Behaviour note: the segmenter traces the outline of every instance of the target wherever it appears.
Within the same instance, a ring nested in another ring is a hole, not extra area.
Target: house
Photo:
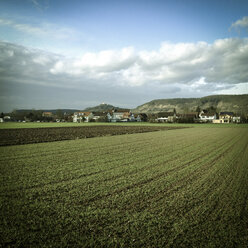
[[[233,116],[232,121],[234,123],[240,123],[241,121],[241,117],[239,116]]]
[[[231,123],[232,121],[232,117],[233,119],[234,113],[232,112],[220,112],[219,115],[219,122],[213,122],[216,123]]]
[[[147,115],[142,113],[143,114],[134,114],[129,110],[131,109],[114,109],[110,111],[108,111],[107,116],[108,121],[111,122],[137,122],[146,121],[147,119]]]
[[[112,122],[118,122],[122,121],[125,122],[130,120],[131,114],[131,113],[129,109],[120,109],[116,110],[113,110],[112,113],[110,120]]]
[[[240,123],[241,121],[241,117],[239,116],[234,115],[234,113],[232,112],[220,112],[219,115],[219,119],[216,120],[212,123]]]
[[[4,122],[4,119],[2,118],[0,118],[0,123]]]
[[[96,121],[106,121],[107,119],[107,112],[92,112],[93,116],[93,119]]]
[[[158,122],[174,122],[174,121],[176,118],[176,113],[174,112],[161,112],[157,114],[158,118],[157,119]]]
[[[199,118],[201,122],[214,122],[212,121],[216,119],[216,114],[212,114],[205,111],[201,111],[200,115],[199,113]]]
[[[107,115],[107,120],[108,122],[112,122],[112,114],[111,116],[112,111],[110,112],[108,112]]]
[[[4,116],[3,118],[3,122],[6,122],[11,121],[11,117],[9,116]]]
[[[122,117],[121,122],[127,122],[132,120],[133,122],[134,120],[134,116],[133,115],[130,111],[128,112],[124,112]]]
[[[141,122],[142,120],[140,114],[132,114],[130,121],[132,121]]]
[[[75,112],[73,116],[73,122],[88,122],[92,119],[93,119],[94,116],[92,112]]]

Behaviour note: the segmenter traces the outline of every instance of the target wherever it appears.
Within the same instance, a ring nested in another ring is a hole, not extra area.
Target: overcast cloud
[[[215,40],[213,43],[201,42],[190,43],[184,42],[179,43],[163,42],[157,50],[138,50],[134,47],[130,46],[119,49],[112,49],[95,52],[87,52],[80,54],[76,57],[71,57],[31,48],[8,42],[0,41],[0,97],[1,111],[10,111],[14,108],[77,108],[81,109],[104,102],[120,106],[133,108],[147,101],[159,98],[192,97],[199,97],[208,95],[225,93],[234,94],[241,94],[248,93],[248,38],[228,38]],[[48,24],[34,27],[30,24],[23,24],[17,23],[12,20],[0,19],[0,25],[7,26],[17,30],[39,36],[50,36],[60,40],[69,37],[74,31],[57,28]],[[248,17],[244,17],[230,25],[230,28],[248,28]],[[37,1],[32,1],[35,6]]]
[[[247,83],[248,75],[247,65],[248,63],[248,39],[225,39],[215,41],[212,45],[204,42],[194,43],[183,43],[173,44],[164,42],[158,51],[136,51],[131,47],[124,48],[120,50],[114,50],[102,51],[98,53],[85,53],[79,58],[67,58],[63,56],[41,51],[3,42],[0,43],[1,54],[0,55],[2,78],[9,79],[7,78],[16,77],[18,81],[26,81],[26,83],[37,84],[67,88],[83,88],[85,81],[92,81],[103,86],[107,84],[134,87],[146,85],[153,85],[157,83],[165,85],[175,84],[192,86],[212,83],[220,85]]]
[[[166,42],[162,43],[160,49],[156,51],[136,51],[133,47],[129,47],[118,50],[113,50],[103,51],[96,53],[86,53],[78,58],[68,58],[63,56],[4,42],[0,42],[0,57],[1,89],[5,83],[5,92],[10,84],[17,84],[21,85],[28,84],[30,92],[34,86],[42,86],[46,87],[51,91],[58,92],[58,88],[63,89],[70,89],[75,91],[81,91],[83,95],[87,92],[87,99],[86,103],[98,104],[100,100],[104,100],[104,97],[98,100],[93,95],[104,95],[109,101],[132,107],[144,103],[140,99],[148,99],[144,92],[149,91],[150,97],[157,96],[172,97],[185,97],[193,93],[197,94],[216,94],[228,89],[235,88],[235,85],[243,85],[247,87],[248,72],[247,68],[248,60],[248,39],[224,39],[217,40],[212,44],[208,44],[204,42],[192,43],[182,43],[174,44]],[[6,102],[6,93],[2,91],[1,96],[1,100]],[[136,101],[129,100],[128,95],[135,97]],[[67,97],[73,100],[73,93]],[[80,108],[79,104],[72,106]],[[17,93],[12,90],[13,95]],[[121,95],[119,91],[123,91]]]

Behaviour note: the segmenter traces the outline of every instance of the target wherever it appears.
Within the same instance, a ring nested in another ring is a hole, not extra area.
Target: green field
[[[0,246],[5,247],[248,247],[248,127],[240,125],[217,126],[213,125],[198,125],[197,128],[192,128],[136,134],[132,134],[35,144],[0,147],[0,167],[1,171],[0,180],[0,224]]]
[[[182,123],[160,123],[138,122],[128,122],[108,123],[96,122],[86,123],[88,122],[83,123],[63,122],[58,123],[54,122],[28,122],[24,123],[18,122],[3,122],[5,123],[0,123],[0,129],[21,128],[40,128],[61,127],[79,127],[84,126],[115,125],[119,125],[138,126],[142,125],[147,126],[177,126],[194,127],[199,128],[208,127],[206,128],[212,127],[216,128],[217,127],[221,128],[226,127],[236,127],[234,126],[243,127],[248,127],[248,124],[214,124],[210,123],[198,124],[190,123],[186,124]]]
[[[91,126],[112,125],[116,126],[120,125],[135,126],[182,126],[199,126],[199,124],[175,124],[159,123],[139,122],[121,122],[113,123],[103,122],[105,123],[99,122],[92,122],[86,123],[88,122],[83,123],[63,122],[58,123],[54,122],[39,122],[41,123],[33,122],[20,123],[18,122],[3,122],[5,123],[0,123],[0,129],[25,128],[40,128],[61,127],[74,127]],[[219,126],[221,125],[217,124],[215,125]],[[224,126],[229,125],[228,123]],[[209,124],[205,124],[203,125],[207,125]]]

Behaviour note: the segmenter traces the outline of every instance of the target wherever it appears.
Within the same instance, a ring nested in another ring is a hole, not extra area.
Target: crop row
[[[0,147],[2,154],[0,168],[2,172],[0,177],[1,181],[0,195],[1,199],[1,211],[0,218],[1,224],[2,246],[16,247],[20,246],[31,247],[144,247],[245,247],[248,241],[247,219],[248,177],[248,129],[230,128],[190,128],[185,129],[108,137],[16,146]]]

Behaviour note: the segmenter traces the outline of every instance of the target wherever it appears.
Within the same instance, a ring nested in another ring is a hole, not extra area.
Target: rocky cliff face
[[[229,111],[242,114],[248,114],[248,94],[243,95],[216,95],[199,98],[186,98],[164,99],[160,99],[149,102],[139,106],[132,111],[134,112],[155,113],[165,111],[173,111],[175,108],[177,112],[187,112],[196,111],[198,105],[202,109],[207,109],[213,107],[217,109],[217,111]]]

